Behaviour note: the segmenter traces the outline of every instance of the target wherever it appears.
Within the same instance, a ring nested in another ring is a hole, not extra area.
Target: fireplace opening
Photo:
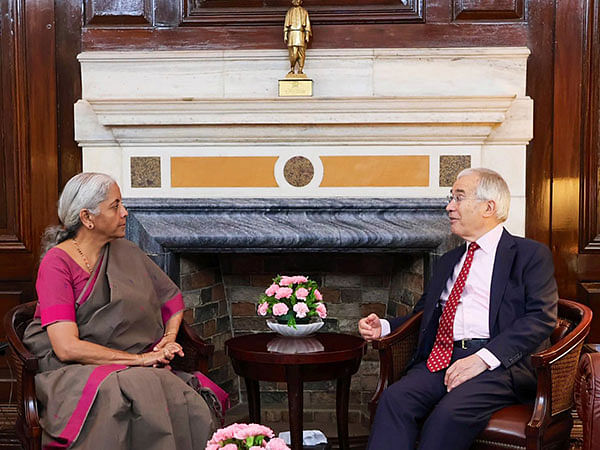
[[[306,275],[318,283],[328,310],[323,331],[357,334],[358,319],[374,311],[381,317],[409,314],[422,292],[428,254],[421,253],[297,253],[247,254],[183,254],[180,258],[180,282],[186,306],[186,319],[204,339],[215,345],[215,352],[208,375],[231,395],[232,406],[246,402],[245,385],[237,377],[224,350],[224,342],[229,338],[245,334],[270,331],[265,324],[265,318],[256,314],[257,300],[277,274]],[[368,423],[368,403],[376,387],[379,366],[377,354],[370,349],[352,380],[350,398],[350,418],[355,423]],[[304,385],[304,408],[309,419],[316,414],[329,414],[335,417],[335,380],[322,382],[309,382]],[[285,383],[261,382],[261,406],[272,416],[278,417],[287,413],[287,394]]]

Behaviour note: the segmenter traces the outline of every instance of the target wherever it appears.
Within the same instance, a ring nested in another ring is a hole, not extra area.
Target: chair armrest
[[[17,420],[15,426],[18,436],[24,436],[27,441],[32,442],[35,448],[40,448],[35,444],[40,442],[42,432],[39,420],[35,387],[35,376],[38,370],[38,358],[29,351],[15,331],[15,323],[25,323],[23,317],[31,318],[35,309],[36,301],[13,308],[4,317],[4,328],[6,332],[6,338],[9,344],[8,363],[16,379],[15,390],[15,402],[17,409]]]
[[[25,358],[16,351],[14,347],[10,346],[8,361],[11,368],[16,379],[15,390],[15,402],[17,409],[17,421],[16,426],[17,434],[25,435],[28,441],[35,442],[39,442],[42,430],[39,421],[38,408],[35,387],[35,378],[38,363],[37,358],[33,360],[29,358]]]
[[[30,303],[22,306],[28,308],[23,312],[17,313],[14,308],[5,315],[3,323],[6,334],[6,338],[13,354],[27,370],[32,372],[35,374],[38,370],[38,359],[23,343],[20,337],[15,332],[14,322],[19,320],[18,314],[23,314],[32,317],[36,302],[30,302]]]
[[[589,332],[591,320],[591,311],[585,307],[584,315],[578,325],[562,339],[547,349],[532,355],[531,361],[537,375],[537,390],[533,413],[526,429],[527,436],[539,436],[546,427],[553,422],[556,417],[567,415],[573,406],[575,380],[580,356],[584,341]]]
[[[416,313],[395,330],[386,336],[372,341],[373,349],[387,351],[389,348],[394,346],[408,338],[410,338],[414,333],[418,333],[423,313],[422,311]]]
[[[423,312],[420,311],[408,319],[399,327],[387,336],[372,341],[373,348],[379,352],[380,366],[380,370],[378,382],[375,392],[369,403],[371,419],[372,422],[378,401],[385,388],[400,378],[404,373],[415,352],[418,341],[419,330]]]
[[[183,358],[179,357],[175,357],[171,365],[175,369],[191,373],[198,371],[208,373],[209,361],[214,352],[214,345],[207,343],[199,337],[197,333],[184,321],[182,321],[176,340],[182,347],[185,356]]]

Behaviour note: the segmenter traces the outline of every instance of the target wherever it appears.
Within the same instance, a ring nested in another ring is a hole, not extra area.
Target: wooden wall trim
[[[63,0],[55,11],[56,41],[57,111],[59,115],[57,142],[59,157],[59,173],[58,186],[60,191],[70,178],[82,170],[81,151],[74,138],[74,103],[81,98],[81,79],[79,62],[76,57],[81,51],[81,34],[83,18],[83,13],[80,0]]]
[[[551,207],[553,134],[549,130],[553,130],[554,122],[554,41],[555,15],[554,0],[540,0],[529,5],[527,13],[528,31],[528,45],[532,53],[528,59],[527,76],[527,93],[534,101],[534,118],[533,139],[528,146],[527,153],[526,176],[526,236],[551,246]]]
[[[577,269],[577,260],[579,248],[580,182],[581,170],[581,140],[582,120],[581,116],[582,98],[582,81],[583,77],[587,7],[586,3],[579,0],[557,0],[557,8],[555,40],[554,91],[553,165],[552,202],[552,250],[554,255],[559,293],[562,297],[572,298],[576,297]]]
[[[600,2],[594,0],[588,9],[588,31],[585,43],[585,55],[582,80],[583,88],[581,113],[583,125],[582,130],[582,143],[581,215],[579,248],[582,253],[600,253],[600,231],[598,227],[598,210],[600,206],[598,202],[598,171],[600,167],[600,99],[600,68]],[[600,270],[596,278],[600,280]]]
[[[367,0],[355,1],[351,4],[332,6],[314,6],[305,1],[304,5],[309,11],[312,25],[339,24],[353,25],[373,23],[384,24],[397,23],[424,22],[424,0],[408,0],[408,4],[404,5],[400,0],[387,2],[396,4],[387,5]],[[182,25],[218,26],[251,26],[276,25],[281,27],[287,10],[292,4],[288,1],[285,6],[277,7],[243,7],[243,2],[236,1],[222,2],[217,3],[221,6],[225,3],[233,5],[228,7],[215,7],[208,2],[202,2],[201,6],[197,7],[192,6],[193,0],[186,0],[184,3]]]
[[[443,47],[480,46],[527,46],[527,25],[523,23],[499,24],[477,24],[469,23],[453,24],[444,24],[399,24],[379,25],[375,24],[355,26],[343,25],[327,25],[313,29],[313,40],[309,48],[335,48]],[[262,27],[187,27],[172,29],[130,29],[84,28],[82,38],[82,51],[105,50],[130,50],[167,49],[171,50],[212,49],[259,49],[284,48],[281,27],[266,26]]]
[[[27,47],[26,58],[27,68],[27,111],[29,119],[29,146],[30,158],[29,162],[31,178],[27,180],[27,186],[31,196],[29,207],[33,242],[31,248],[35,255],[39,255],[39,242],[43,231],[48,224],[56,222],[56,206],[58,195],[57,113],[56,106],[55,26],[53,0],[26,0],[25,4],[27,9],[26,19]],[[37,180],[33,184],[30,180]]]

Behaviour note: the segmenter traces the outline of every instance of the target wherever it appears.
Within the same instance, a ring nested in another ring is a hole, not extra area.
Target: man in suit
[[[417,350],[407,374],[386,389],[380,398],[369,440],[369,450],[414,449],[418,439],[420,450],[468,449],[494,412],[507,405],[533,398],[537,385],[529,355],[548,346],[550,335],[556,324],[558,299],[551,252],[546,246],[531,240],[512,236],[501,225],[507,219],[510,197],[508,187],[500,175],[489,169],[466,169],[459,174],[452,188],[447,209],[452,232],[465,240],[465,244],[443,255],[438,262],[425,292],[414,308],[414,312],[423,311]],[[359,331],[366,340],[376,339],[390,333],[409,317],[386,320],[371,314],[359,321]]]

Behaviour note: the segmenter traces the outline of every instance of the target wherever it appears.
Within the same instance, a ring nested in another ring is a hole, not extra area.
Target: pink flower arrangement
[[[273,313],[276,316],[282,316],[288,313],[289,309],[287,305],[284,303],[279,302],[281,303],[277,303],[272,307]]]
[[[292,295],[293,291],[291,288],[287,287],[281,287],[276,291],[275,296],[276,299],[288,298]]]
[[[306,303],[300,301],[300,302],[295,303],[297,304],[293,306],[293,310],[296,314],[296,318],[304,318],[309,311],[309,309]]]
[[[217,430],[212,437],[207,443],[205,450],[290,450],[283,440],[278,438],[274,438],[274,434],[272,430],[265,426],[257,424],[241,424],[235,423],[227,427]]]
[[[324,319],[327,315],[327,310],[323,301],[323,297],[319,290],[316,282],[307,278],[306,276],[297,275],[295,276],[278,276],[274,278],[272,283],[260,297],[257,309],[257,314],[264,316],[271,314],[281,321],[286,321],[288,326],[295,327],[298,320],[303,321],[307,321],[313,317]]]
[[[327,311],[325,306],[323,303],[319,302],[316,307],[316,311],[319,316],[319,317],[324,318],[327,316]]]

